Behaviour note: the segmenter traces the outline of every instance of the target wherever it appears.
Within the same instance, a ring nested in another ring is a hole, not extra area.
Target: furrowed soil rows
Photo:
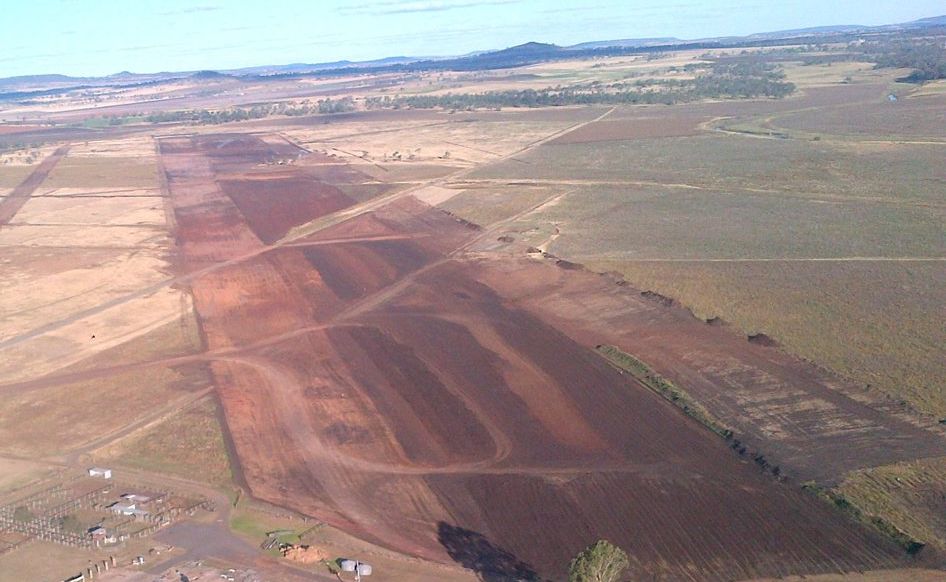
[[[894,463],[902,460],[944,455],[946,447],[942,429],[933,419],[916,416],[891,400],[885,400],[777,349],[753,344],[724,327],[705,324],[685,309],[647,298],[628,286],[615,285],[611,279],[586,271],[563,272],[548,265],[538,266],[529,260],[510,260],[503,263],[480,261],[479,277],[507,297],[518,300],[541,317],[565,329],[585,345],[612,344],[637,357],[677,385],[684,388],[718,418],[728,419],[742,441],[765,453],[766,460],[801,481],[812,479],[834,484],[850,470]]]
[[[299,176],[289,175],[239,180],[225,180],[219,182],[221,188],[240,210],[257,236],[265,243],[269,244],[281,239],[292,227],[352,205],[353,201],[338,188]]]
[[[565,270],[531,260],[486,261],[462,255],[467,242],[494,235],[407,197],[301,239],[270,247],[253,234],[253,222],[215,182],[264,172],[257,165],[285,153],[253,136],[211,136],[163,141],[162,152],[175,211],[189,222],[178,229],[182,271],[230,260],[225,267],[203,273],[191,283],[218,390],[243,476],[254,497],[295,508],[388,548],[439,561],[460,560],[476,538],[475,558],[500,578],[535,571],[544,578],[562,579],[570,555],[603,536],[631,551],[634,578],[716,580],[892,567],[904,562],[902,550],[791,486],[778,483],[670,404],[615,369],[589,347],[606,340],[631,352],[653,341],[665,342],[640,355],[660,371],[680,360],[680,386],[697,377],[696,395],[719,403],[738,381],[748,393],[773,370],[788,369],[826,394],[834,392],[798,361],[784,362],[761,347],[694,334],[693,327],[715,329],[648,301],[579,269]],[[824,464],[837,450],[819,447],[803,458],[801,441],[784,458],[801,472]],[[686,358],[705,340],[719,343],[710,356],[742,375],[721,375],[711,363]],[[907,423],[880,412],[869,415],[854,408],[880,429],[867,436],[887,438],[885,422]],[[838,430],[835,445],[868,443],[854,430]],[[727,403],[741,415],[755,410],[749,397]],[[927,434],[915,426],[910,439]]]

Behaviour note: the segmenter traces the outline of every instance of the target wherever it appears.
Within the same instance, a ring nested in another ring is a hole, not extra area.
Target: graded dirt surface
[[[257,180],[237,180],[220,182],[221,187],[246,218],[254,232],[264,243],[271,243],[280,239],[293,227],[334,211],[344,208],[352,204],[353,200],[336,187],[324,184],[313,184],[311,180],[300,177],[286,176],[288,177],[268,177]]]
[[[777,578],[754,579],[746,582],[938,582],[943,580],[943,572],[938,570],[919,569],[909,568],[909,569],[860,572],[853,572],[845,574],[837,574],[806,576],[790,576]]]
[[[242,480],[256,498],[297,509],[383,546],[427,559],[479,568],[492,576],[534,572],[554,580],[562,577],[569,557],[599,536],[613,540],[633,554],[632,573],[648,578],[705,580],[890,567],[900,564],[902,551],[790,484],[779,483],[665,401],[610,366],[589,348],[605,340],[640,354],[669,377],[693,380],[700,400],[739,419],[748,444],[772,453],[788,475],[830,479],[850,468],[891,462],[917,453],[946,454],[940,434],[854,400],[814,368],[775,351],[771,353],[597,275],[523,257],[479,258],[470,251],[495,244],[495,236],[404,194],[351,212],[352,219],[272,246],[261,241],[231,195],[252,191],[248,185],[217,187],[218,173],[230,179],[257,166],[265,148],[247,138],[209,136],[162,141],[162,157],[178,226],[177,270],[188,277]],[[794,417],[767,404],[786,383],[801,385],[785,397],[801,403]],[[255,144],[246,154],[213,161],[222,139]],[[842,451],[857,451],[849,462]]]
[[[849,470],[884,464],[900,459],[938,456],[946,445],[941,427],[933,420],[911,415],[896,402],[881,398],[775,349],[751,343],[724,327],[709,325],[693,316],[687,309],[667,304],[658,296],[652,300],[629,286],[617,284],[609,277],[583,271],[564,271],[540,277],[528,260],[482,263],[490,285],[533,306],[547,319],[569,327],[586,344],[613,344],[636,356],[677,385],[683,387],[718,418],[727,418],[741,441],[764,454],[771,464],[780,465],[782,472],[800,480],[835,482]]]

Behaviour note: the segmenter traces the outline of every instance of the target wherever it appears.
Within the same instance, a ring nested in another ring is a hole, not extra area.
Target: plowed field
[[[190,282],[243,479],[254,496],[298,509],[387,547],[439,561],[456,561],[487,576],[563,578],[569,557],[601,536],[629,550],[634,579],[715,580],[891,567],[904,561],[902,550],[793,486],[776,481],[673,406],[607,364],[590,347],[608,341],[643,352],[656,366],[675,370],[680,383],[697,382],[701,395],[746,417],[745,431],[773,440],[763,429],[797,430],[782,456],[801,475],[841,469],[846,442],[869,462],[896,455],[906,446],[936,448],[931,432],[837,393],[811,366],[721,334],[726,333],[589,273],[526,259],[477,259],[468,244],[493,236],[406,196],[305,238],[267,246],[286,225],[261,227],[253,212],[265,212],[264,196],[252,187],[262,179],[259,161],[278,154],[255,137],[208,136],[165,143],[162,153],[177,217],[180,270],[197,274]],[[752,416],[782,379],[820,397],[834,408],[802,407],[800,415]],[[304,178],[295,177],[270,198],[303,199]],[[215,180],[254,170],[252,178],[220,188]],[[252,213],[236,199],[255,196]],[[824,434],[826,446],[804,451]],[[325,208],[297,218],[309,221]]]

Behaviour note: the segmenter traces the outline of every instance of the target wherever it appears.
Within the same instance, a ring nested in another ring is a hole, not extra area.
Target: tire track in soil
[[[317,228],[310,230],[303,225],[299,230],[292,230],[284,238],[240,256],[210,265],[183,275],[174,276],[133,292],[19,335],[0,341],[0,350],[17,345],[76,322],[84,318],[99,314],[107,310],[147,296],[164,288],[187,284],[205,275],[252,260],[264,254],[283,247],[327,228],[369,212],[379,209],[418,190],[429,186],[443,184],[472,172],[481,166],[473,166],[437,179],[421,182],[410,188],[345,208],[313,221],[318,224]],[[592,120],[576,124],[529,144],[523,148],[491,163],[500,162],[526,153],[570,132],[608,117],[616,108],[611,108]],[[164,194],[171,196],[167,184],[162,178],[162,189]],[[59,150],[64,156],[69,146],[64,146]],[[5,203],[12,195],[0,203]]]

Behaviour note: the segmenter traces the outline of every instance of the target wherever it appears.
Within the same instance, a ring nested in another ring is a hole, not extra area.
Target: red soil
[[[741,441],[754,450],[763,452],[770,463],[799,481],[812,479],[831,484],[851,470],[946,454],[942,427],[932,420],[914,416],[893,401],[877,397],[783,351],[752,342],[724,326],[707,324],[679,306],[648,299],[632,288],[615,284],[610,278],[585,271],[564,272],[547,264],[541,266],[545,276],[538,276],[534,261],[524,258],[498,262],[479,262],[476,278],[498,290],[506,298],[521,304],[539,317],[565,330],[584,345],[612,344],[640,358],[665,377],[682,387],[717,417],[732,425]]]
[[[607,537],[634,555],[634,577],[724,579],[896,564],[900,552],[793,487],[778,484],[667,403],[609,367],[600,357],[529,313],[510,306],[492,290],[468,277],[469,264],[450,262],[419,275],[415,283],[395,299],[356,317],[351,323],[280,342],[254,356],[258,373],[245,380],[245,390],[223,395],[241,459],[253,469],[246,474],[255,495],[311,513],[389,547],[435,559],[444,559],[442,544],[435,536],[440,523],[480,533],[545,576],[561,579],[568,557],[598,537]],[[305,492],[305,483],[317,481],[324,494]],[[254,394],[251,408],[238,404],[247,390]],[[281,444],[275,450],[259,445],[272,440]]]
[[[337,188],[300,175],[289,174],[249,179],[219,181],[220,187],[239,209],[256,235],[267,244],[280,240],[291,228],[352,205],[354,201]]]
[[[0,135],[21,133],[25,133],[35,131],[41,129],[41,126],[31,125],[0,125]]]
[[[476,229],[408,197],[276,250],[246,243],[250,256],[195,279],[193,291],[227,422],[245,481],[254,496],[292,507],[391,548],[432,559],[478,566],[498,578],[533,569],[546,578],[562,579],[569,557],[597,538],[605,537],[630,551],[634,579],[731,579],[894,566],[903,560],[899,549],[792,486],[777,482],[674,407],[608,365],[588,347],[608,340],[629,350],[689,388],[701,399],[730,405],[730,419],[748,415],[736,406],[775,375],[828,398],[832,389],[819,371],[729,334],[594,275],[525,259],[492,262],[448,256],[478,234]],[[168,180],[175,208],[193,222],[178,231],[184,261],[234,256],[231,241],[254,241],[246,221],[224,221],[228,198],[212,186],[215,174],[194,172],[214,167],[201,149],[163,150],[170,176],[185,170],[188,178]],[[865,434],[840,429],[829,447],[817,448],[817,439],[786,441],[784,463],[802,472],[834,460],[845,440],[871,461],[897,455],[896,440],[881,440],[877,448],[891,447],[892,453],[863,451],[866,441],[899,433],[918,438],[926,433],[884,413],[837,395],[830,400],[852,419],[870,418],[878,429]],[[224,155],[229,175],[260,155]],[[209,228],[199,229],[201,212],[207,212]],[[812,422],[826,420],[805,407]]]

